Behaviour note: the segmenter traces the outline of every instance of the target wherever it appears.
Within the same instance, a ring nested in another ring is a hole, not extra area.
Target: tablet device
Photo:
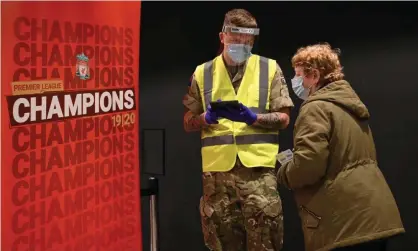
[[[210,102],[211,108],[214,110],[224,109],[228,108],[235,109],[239,109],[240,107],[239,102],[236,100],[232,100],[230,101],[224,101],[214,102]]]

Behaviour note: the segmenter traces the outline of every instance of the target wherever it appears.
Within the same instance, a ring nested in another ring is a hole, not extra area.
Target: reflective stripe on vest
[[[259,69],[260,67],[259,84],[259,102],[258,107],[249,107],[249,109],[255,113],[266,113],[266,107],[268,96],[268,82],[269,84],[268,78],[269,74],[268,59],[260,56]],[[204,64],[204,88],[205,102],[206,110],[209,105],[212,99],[213,77],[212,73],[213,71],[213,60]]]
[[[238,145],[251,144],[263,144],[267,143],[274,144],[278,144],[278,140],[279,140],[278,134],[253,134],[251,135],[243,135],[235,136],[235,142],[234,140],[234,136],[232,135],[228,135],[208,137],[201,139],[202,147],[221,145],[235,144],[234,143]]]

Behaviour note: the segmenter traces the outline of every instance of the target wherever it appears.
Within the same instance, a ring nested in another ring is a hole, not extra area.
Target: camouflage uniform
[[[281,249],[283,241],[283,215],[281,201],[278,192],[274,169],[261,167],[253,168],[244,167],[237,156],[236,164],[233,169],[227,172],[212,172],[203,174],[203,195],[200,201],[200,213],[205,244],[211,251],[277,251]],[[283,108],[294,106],[288,92],[287,86],[280,68],[277,64],[276,74],[272,82],[270,98],[270,112],[276,112]],[[196,116],[203,113],[203,106],[197,84],[192,77],[191,85],[183,100],[186,109]],[[228,67],[228,71],[236,92],[238,91],[245,69],[245,65],[241,67]]]

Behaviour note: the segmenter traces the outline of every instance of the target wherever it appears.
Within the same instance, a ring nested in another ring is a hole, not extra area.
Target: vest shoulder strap
[[[203,84],[202,82],[204,82],[206,73],[212,73],[213,67],[213,63],[214,59],[213,59],[197,66],[194,73],[195,77],[195,79],[199,82],[201,83],[198,84]]]
[[[209,103],[212,99],[213,77],[213,68],[214,60],[210,60],[198,66],[195,71],[195,80],[196,80],[199,87],[199,90],[203,90],[204,99],[205,103],[205,108],[207,108],[209,104]]]
[[[257,55],[254,55],[258,57],[259,65],[259,103],[258,107],[251,108],[252,111],[256,113],[265,113],[267,112],[266,108],[268,100],[268,96],[269,90],[271,86],[270,84],[273,78],[275,73],[274,68],[275,70],[276,61],[272,59],[265,57]]]
[[[259,105],[260,113],[264,113],[268,98],[269,80],[269,70],[268,63],[269,59],[265,57],[260,56],[259,59],[259,72],[260,70],[259,79]]]

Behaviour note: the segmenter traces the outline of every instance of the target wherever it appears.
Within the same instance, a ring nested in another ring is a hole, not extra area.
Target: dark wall
[[[160,177],[160,251],[206,250],[203,243],[197,206],[201,195],[201,166],[199,133],[188,134],[183,131],[183,114],[182,97],[186,92],[190,77],[196,66],[213,58],[219,49],[218,33],[222,25],[224,13],[231,8],[245,8],[255,15],[261,29],[258,54],[278,60],[288,82],[294,76],[289,60],[300,46],[326,41],[342,50],[341,58],[346,76],[371,112],[371,124],[377,147],[380,166],[393,192],[399,206],[407,234],[390,242],[390,251],[418,250],[418,231],[416,183],[418,179],[418,148],[416,143],[418,124],[417,110],[418,106],[418,3],[373,2],[363,3],[348,2],[344,3],[318,2],[189,2],[143,2],[141,27],[140,90],[140,120],[142,128],[166,128],[166,177]],[[303,241],[299,219],[291,193],[282,188],[281,193],[284,206],[285,224],[285,251],[303,251]],[[281,134],[280,145],[283,150],[292,147],[293,126],[300,102],[290,90],[297,107],[292,111],[291,126]],[[148,201],[143,199],[143,214],[144,250],[149,250]],[[142,181],[146,180],[147,175],[142,175]]]

